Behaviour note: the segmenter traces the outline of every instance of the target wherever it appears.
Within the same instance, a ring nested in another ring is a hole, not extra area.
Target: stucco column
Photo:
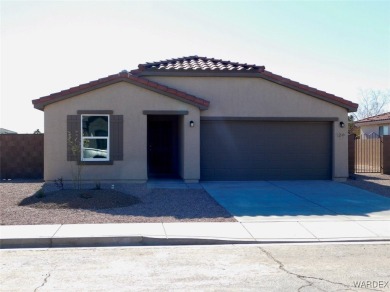
[[[348,177],[348,132],[347,121],[338,120],[338,121],[333,122],[333,134],[332,132],[333,138],[333,159],[332,163],[333,167],[332,179],[338,181],[345,181]],[[344,122],[344,126],[342,129],[340,126],[340,122]]]
[[[182,129],[183,140],[182,148],[183,154],[182,159],[183,171],[182,175],[185,182],[191,183],[195,183],[199,181],[200,177],[200,115],[199,111],[190,111],[190,113],[184,116],[183,120]],[[190,128],[190,123],[192,121],[194,122],[194,126]]]

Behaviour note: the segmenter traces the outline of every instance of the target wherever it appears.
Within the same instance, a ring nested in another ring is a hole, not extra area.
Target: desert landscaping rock
[[[352,179],[348,179],[345,183],[349,185],[370,191],[390,198],[390,175],[383,174],[377,173],[365,173],[363,174],[355,174]]]
[[[88,194],[89,190],[77,191],[64,191],[55,199],[53,193],[47,193],[41,198],[36,198],[36,192],[42,188],[43,182],[20,182],[12,182],[0,183],[0,197],[1,225],[61,224],[114,223],[198,222],[237,222],[233,217],[202,189],[148,189],[145,184],[115,184],[115,190],[105,189],[106,187],[96,193],[92,192],[92,198],[82,198],[79,194]],[[115,205],[115,200],[120,200],[124,205]],[[69,202],[66,201],[66,194],[69,194]],[[22,202],[23,206],[18,205]]]
[[[135,204],[140,203],[140,198],[114,190],[60,190],[58,191],[52,192],[45,194],[35,194],[22,200],[19,204],[19,206],[28,206],[33,208],[48,209],[84,209],[95,210],[117,208],[127,207]]]

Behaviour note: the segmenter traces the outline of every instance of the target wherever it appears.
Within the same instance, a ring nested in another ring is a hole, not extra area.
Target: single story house
[[[385,113],[370,117],[356,121],[355,126],[360,128],[360,133],[361,137],[368,137],[379,136],[390,135],[390,112],[386,112],[388,113]]]
[[[270,180],[325,179],[343,180],[348,177],[347,132],[348,112],[356,112],[358,105],[342,98],[299,83],[267,71],[264,66],[245,64],[198,56],[191,56],[138,65],[138,70],[125,71],[34,100],[34,108],[44,111],[45,131],[45,157],[44,178],[48,181],[60,178],[71,179],[71,164],[84,163],[83,180],[113,180],[143,182],[151,178],[176,177],[188,182],[197,182],[201,180]],[[80,142],[79,151],[75,152],[68,140],[69,136]]]

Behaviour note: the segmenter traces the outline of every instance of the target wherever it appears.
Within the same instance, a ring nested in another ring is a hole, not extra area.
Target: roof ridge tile
[[[263,66],[258,66],[254,64],[241,63],[237,62],[233,62],[229,60],[225,60],[194,55],[181,57],[169,59],[153,62],[149,62],[142,64],[137,65],[140,71],[149,71],[147,70],[156,71],[179,71],[184,68],[190,70],[197,70],[199,66],[202,67],[201,64],[209,68],[201,68],[204,70],[209,69],[225,71],[227,70],[224,70],[228,67],[230,71],[245,71],[254,72],[255,70],[261,72],[266,68]],[[136,73],[134,69],[132,72]]]

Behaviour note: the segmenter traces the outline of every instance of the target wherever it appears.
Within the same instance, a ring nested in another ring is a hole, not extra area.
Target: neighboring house
[[[17,134],[17,132],[16,132],[2,128],[0,128],[0,134]]]
[[[371,137],[379,135],[380,136],[386,135],[390,135],[390,112],[370,117],[357,121],[356,121],[355,125],[360,128],[360,134],[362,137],[366,137],[370,136]]]
[[[34,107],[44,111],[45,127],[45,180],[53,180],[58,178],[71,179],[71,163],[81,159],[86,165],[82,175],[85,180],[121,180],[142,182],[155,177],[178,177],[187,182],[196,182],[200,180],[267,180],[302,179],[344,179],[348,177],[347,114],[357,110],[358,105],[344,99],[271,73],[262,66],[243,64],[203,57],[192,56],[138,65],[138,69],[129,72],[125,71],[34,100]],[[82,141],[80,155],[74,155],[67,143],[67,134]]]

